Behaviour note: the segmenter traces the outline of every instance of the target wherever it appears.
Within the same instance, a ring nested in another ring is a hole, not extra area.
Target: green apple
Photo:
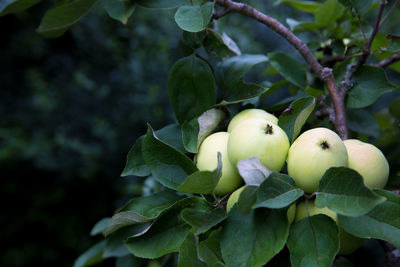
[[[282,168],[284,166],[290,144],[286,133],[276,124],[265,119],[257,118],[253,118],[244,121],[235,127],[230,134],[228,142],[228,155],[232,164],[236,165],[238,161],[253,157],[258,157],[258,158],[262,164],[271,170],[279,172]]]
[[[344,140],[344,144],[347,150],[348,156],[348,167],[355,170],[363,177],[364,183],[368,188],[384,188],[388,180],[389,172],[389,165],[384,155],[378,148],[371,144],[367,143],[354,139]]]
[[[343,142],[337,134],[331,130],[326,128],[315,128],[302,133],[291,146],[288,153],[287,164],[288,173],[295,181],[296,185],[302,189],[307,193],[311,193],[317,190],[319,182],[325,171],[331,167],[348,167],[348,158],[346,148]]]
[[[338,219],[337,214],[328,208],[327,207],[319,208],[315,206],[315,200],[308,200],[308,210],[310,216],[318,214],[323,214],[328,216],[334,220],[338,227],[339,235],[339,240],[340,248],[338,254],[343,255],[348,255],[352,253],[360,247],[364,241],[364,239],[354,236],[344,231],[344,230],[340,225]],[[295,221],[296,222],[308,216],[307,211],[306,205],[305,201],[298,203],[296,210],[296,214]]]
[[[201,144],[199,148],[198,154],[196,156],[196,162],[197,168],[201,171],[211,171],[217,168],[218,165],[217,154],[219,151],[221,153],[222,167],[222,174],[218,183],[215,189],[214,193],[218,195],[224,195],[231,192],[241,185],[242,180],[235,165],[232,165],[228,158],[227,147],[228,139],[230,134],[226,132],[217,132],[205,138]]]
[[[276,124],[278,123],[278,118],[277,118],[273,115],[261,109],[247,109],[240,112],[233,117],[229,123],[227,131],[231,132],[235,126],[239,124],[245,120],[252,118],[261,118],[266,119]]]
[[[226,207],[226,211],[229,212],[230,210],[238,200],[242,191],[244,190],[245,186],[242,186],[234,191],[230,196],[228,199]],[[287,211],[287,216],[289,225],[293,223],[296,213],[296,205],[295,203],[291,205]]]

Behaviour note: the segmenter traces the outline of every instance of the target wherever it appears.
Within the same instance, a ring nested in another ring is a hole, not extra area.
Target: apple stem
[[[273,126],[268,124],[267,125],[265,129],[265,133],[268,134],[273,134]]]

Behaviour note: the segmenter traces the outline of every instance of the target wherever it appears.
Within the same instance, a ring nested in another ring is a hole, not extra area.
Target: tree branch
[[[385,68],[390,65],[400,60],[400,54],[394,54],[389,57],[381,61],[374,65],[374,66],[379,67]]]
[[[275,19],[265,14],[246,4],[234,2],[230,0],[216,0],[216,3],[233,11],[252,18],[264,24],[282,36],[299,51],[314,72],[325,84],[331,96],[335,110],[335,119],[333,122],[336,130],[343,140],[348,138],[348,131],[344,103],[337,89],[336,83],[333,74],[332,69],[322,67],[305,43],[303,42],[288,29]]]

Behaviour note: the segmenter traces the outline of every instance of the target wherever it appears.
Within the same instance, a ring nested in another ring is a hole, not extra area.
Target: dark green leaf
[[[314,13],[321,5],[320,3],[313,1],[303,1],[285,0],[281,0],[281,2],[285,3],[289,3],[292,7],[298,10],[311,13]]]
[[[131,255],[116,258],[116,260],[115,267],[125,267],[130,266],[132,267],[137,266],[141,266],[144,264],[144,260],[136,257],[134,255],[130,254]]]
[[[335,222],[326,215],[319,214],[313,216],[304,218],[291,226],[290,232],[287,245],[289,249],[291,262],[293,267],[302,266],[331,266],[336,255],[339,249],[338,229]]]
[[[356,132],[366,134],[373,137],[377,138],[379,137],[380,129],[373,115],[368,111],[364,109],[349,109],[347,111],[348,125],[349,129],[350,129]]]
[[[302,98],[298,99],[291,103],[289,107],[281,114],[278,121],[278,125],[285,131],[291,143],[296,139],[300,132],[302,127],[314,109],[315,105],[315,98],[311,97]]]
[[[177,118],[181,125],[184,121],[188,121],[200,115],[205,111],[213,107],[216,101],[216,92],[213,74],[208,64],[194,55],[180,59],[172,68],[168,78],[168,89],[169,97]]]
[[[374,193],[365,186],[363,182],[363,179],[360,174],[353,170],[345,167],[333,167],[328,169],[322,177],[319,183],[316,200],[316,206],[320,208],[325,206],[339,214],[351,216],[358,216],[363,215],[369,212],[377,205],[383,202],[386,199]]]
[[[239,213],[244,214],[245,214],[249,213],[252,209],[252,208],[255,203],[257,198],[257,194],[258,186],[256,186],[246,185],[242,191],[240,193],[238,201],[236,205]]]
[[[195,209],[189,208],[182,210],[181,216],[187,223],[193,227],[195,236],[206,232],[214,226],[226,219],[227,216],[224,208],[215,208],[211,206],[204,209]]]
[[[254,66],[261,63],[268,61],[267,57],[263,55],[241,55],[233,57],[227,59],[218,64],[216,70],[216,80],[218,85],[222,90],[226,90],[234,86],[238,81],[242,79],[245,74]]]
[[[392,115],[399,120],[400,120],[400,97],[397,98],[390,104],[389,109],[390,114]]]
[[[354,75],[354,80],[353,78],[354,85],[352,89],[348,92],[347,103],[347,107],[352,108],[363,108],[373,104],[383,93],[394,91],[397,87],[390,83],[388,80],[384,69],[376,67],[370,66],[362,66]]]
[[[209,54],[213,56],[222,58],[227,57],[240,55],[241,51],[240,50],[236,44],[229,36],[224,33],[220,35],[215,31],[211,29],[207,29],[207,34],[205,38],[203,43],[204,47]]]
[[[157,218],[150,229],[145,234],[138,236],[129,238],[126,242],[127,247],[135,256],[145,258],[157,258],[173,252],[178,252],[180,247],[190,230],[190,226],[186,224],[180,215],[182,209],[189,208],[200,209],[208,204],[204,199],[197,197],[190,197],[182,200],[178,202],[171,208],[161,216]]]
[[[207,32],[205,31],[197,32],[193,32],[183,31],[182,34],[182,41],[185,45],[194,49],[195,49],[199,48],[202,44],[204,39],[206,38]]]
[[[315,19],[317,23],[323,26],[327,26],[332,25],[344,14],[345,9],[346,8],[339,4],[337,0],[326,0],[315,12]]]
[[[373,238],[385,240],[400,248],[400,196],[388,191],[379,189],[373,191],[381,196],[386,198],[386,201],[378,205],[366,215],[358,217],[343,216],[341,215],[338,216],[340,224],[347,232],[362,238]]]
[[[218,152],[217,157],[218,163],[217,168],[213,171],[198,171],[189,176],[184,180],[182,184],[178,186],[178,190],[182,192],[188,193],[207,194],[212,194],[215,188],[218,183],[222,173],[222,161],[221,157],[222,157],[220,152]]]
[[[201,143],[218,125],[225,116],[225,113],[219,109],[214,108],[204,112],[199,118],[195,118],[188,122],[184,122],[182,126],[182,137],[185,148],[188,152],[197,153],[199,147]]]
[[[168,188],[175,189],[182,183],[187,176],[197,171],[197,169],[193,162],[185,155],[174,148],[163,142],[156,137],[151,127],[148,125],[148,131],[142,142],[142,153],[146,164],[152,172],[156,180]]]
[[[371,6],[373,2],[373,0],[338,0],[341,4],[347,7],[351,7],[356,9],[359,14],[363,14],[368,11]]]
[[[245,160],[240,160],[237,165],[238,170],[241,176],[247,185],[260,185],[271,173],[271,172],[268,168],[263,165],[257,157],[251,157],[253,158],[243,159]]]
[[[230,104],[237,103],[252,99],[265,93],[268,89],[268,88],[260,86],[261,85],[253,84],[246,83],[241,79],[235,83],[232,87],[228,88],[225,92],[223,100],[221,104]]]
[[[221,240],[221,249],[223,258],[227,266],[232,266],[243,267],[248,266],[261,267],[266,263],[280,251],[282,250],[286,242],[288,236],[289,228],[285,211],[281,210],[256,209],[247,214],[240,214],[235,205],[230,211],[227,221],[223,229]]]
[[[128,20],[132,14],[135,9],[135,3],[131,1],[125,0],[126,1],[116,0],[104,0],[104,7],[111,18],[121,21],[123,24],[127,24]]]
[[[199,5],[184,5],[179,7],[175,14],[175,20],[179,27],[185,31],[194,32],[198,32],[204,30],[210,22],[214,5],[214,2],[206,2],[205,4]]]
[[[102,233],[106,228],[109,223],[111,218],[106,217],[97,222],[92,229],[90,233],[91,237],[92,236]]]
[[[4,0],[0,1],[0,16],[4,16],[5,15],[14,13],[18,13],[25,10],[38,3],[43,0]]]
[[[37,31],[42,35],[49,38],[54,38],[62,35],[70,27],[78,21],[90,11],[92,7],[96,4],[97,0],[76,0],[76,1],[64,4],[55,8],[48,10],[43,17]]]
[[[224,266],[220,249],[220,244],[221,232],[222,228],[221,227],[216,230],[212,231],[206,240],[201,241],[199,245],[199,254],[204,262],[206,262],[209,267],[224,267]]]
[[[274,172],[269,175],[269,177],[261,184],[257,193],[257,201],[255,205],[255,208],[263,207],[276,209],[277,208],[282,208],[286,207],[290,205],[304,194],[303,190],[296,187],[294,181],[290,176]]]
[[[278,52],[270,53],[269,52],[268,57],[271,65],[286,79],[290,82],[299,87],[304,88],[307,86],[306,69],[303,64],[300,63],[296,60],[284,53]]]
[[[102,256],[105,245],[105,240],[96,244],[90,248],[77,258],[73,266],[76,267],[82,267],[92,265],[101,262],[103,258]]]
[[[186,2],[186,0],[167,0],[169,1],[161,0],[135,0],[134,2],[139,5],[148,8],[174,8],[185,4]]]
[[[191,266],[196,267],[207,267],[207,266],[204,262],[200,261],[198,253],[198,248],[199,242],[197,236],[196,236],[190,232],[186,237],[186,238],[182,244],[179,251],[178,262],[178,266],[181,267],[187,267]]]

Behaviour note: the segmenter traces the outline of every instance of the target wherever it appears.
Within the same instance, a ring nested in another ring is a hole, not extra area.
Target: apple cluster
[[[244,188],[242,179],[236,166],[239,161],[253,157],[257,157],[263,165],[272,171],[281,172],[286,162],[287,174],[292,177],[298,187],[307,193],[311,194],[317,191],[319,182],[326,170],[332,167],[348,167],[357,171],[363,178],[365,186],[369,188],[383,188],[387,183],[389,172],[389,165],[383,153],[375,146],[355,139],[343,140],[334,132],[326,128],[316,128],[305,131],[291,144],[285,132],[278,124],[278,118],[262,109],[246,109],[234,116],[230,122],[226,132],[219,132],[209,135],[201,144],[195,159],[198,170],[214,170],[217,166],[217,152],[221,152],[222,168],[222,174],[214,192],[217,195],[225,195],[233,192],[230,196],[227,203],[227,212],[237,202],[240,194]],[[339,224],[336,213],[325,207],[321,208],[316,207],[313,200],[308,200],[307,205],[304,201],[290,206],[287,213],[289,223],[296,222],[307,216],[307,208],[309,216],[321,213],[332,218],[338,226],[339,231],[340,247],[339,254],[350,254],[360,246],[364,240],[346,233]]]

